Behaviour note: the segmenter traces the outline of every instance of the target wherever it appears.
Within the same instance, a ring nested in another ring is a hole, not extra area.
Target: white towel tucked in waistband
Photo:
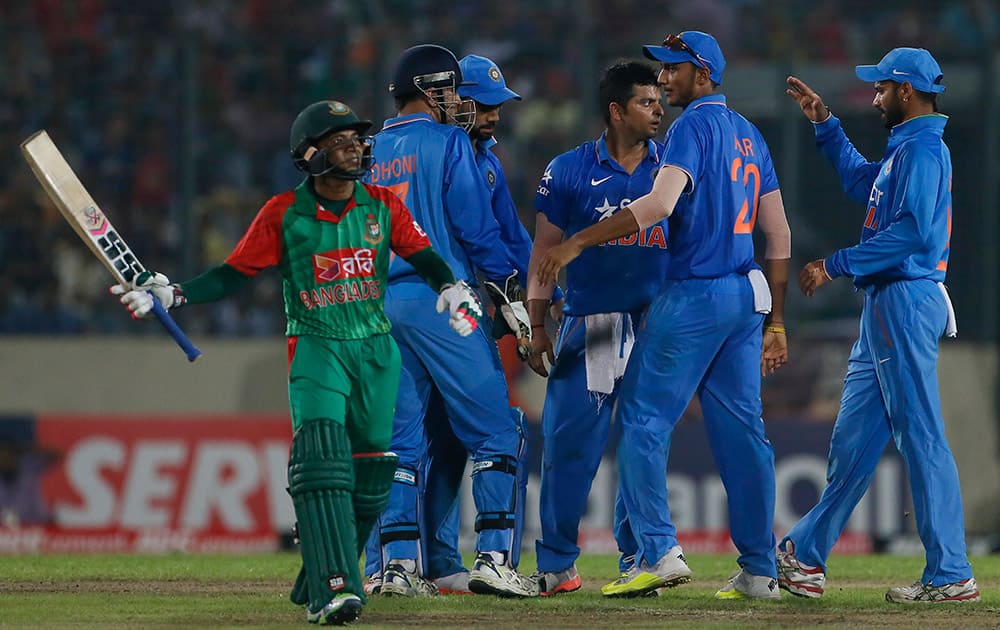
[[[945,285],[941,282],[937,282],[938,286],[946,303],[948,316],[945,331],[945,336],[952,338],[957,337],[957,324],[956,317],[953,305],[951,301]]]
[[[605,313],[585,316],[585,364],[588,390],[600,394],[610,394],[613,390],[615,381],[623,376],[634,341],[631,319],[627,313]]]
[[[756,313],[770,313],[772,309],[772,299],[768,283],[762,271],[755,268],[748,273],[748,278],[752,286],[754,297],[754,307]]]

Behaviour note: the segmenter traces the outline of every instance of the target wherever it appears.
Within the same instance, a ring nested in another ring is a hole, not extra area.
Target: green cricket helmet
[[[371,121],[359,119],[353,110],[342,102],[334,100],[314,102],[299,113],[292,125],[290,133],[291,156],[296,168],[312,176],[328,175],[336,178],[356,180],[364,176],[370,169],[373,161],[372,150],[374,140],[369,136],[364,135],[372,125]],[[338,164],[330,164],[326,150],[321,150],[316,146],[323,138],[332,133],[352,129],[358,133],[362,151],[359,166],[351,168]]]

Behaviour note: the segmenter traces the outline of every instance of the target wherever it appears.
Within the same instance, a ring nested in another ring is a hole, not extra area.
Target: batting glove
[[[518,353],[522,361],[526,360],[530,354],[530,342],[532,337],[530,320],[524,302],[524,292],[517,280],[517,270],[506,279],[502,288],[496,283],[489,281],[484,282],[484,286],[495,306],[498,315],[495,319],[493,329],[494,338],[500,338],[507,334],[514,334],[518,341]]]
[[[440,292],[436,305],[437,312],[442,314],[447,308],[450,314],[449,324],[459,335],[464,337],[469,335],[479,326],[479,319],[483,315],[482,307],[476,295],[464,281],[460,281],[454,284],[445,284]]]
[[[165,309],[177,308],[185,303],[185,299],[179,285],[171,284],[169,280],[164,274],[148,271],[144,271],[134,278],[130,287],[115,285],[109,288],[113,295],[120,296],[120,302],[126,306],[134,319],[146,319],[152,315],[154,296]]]

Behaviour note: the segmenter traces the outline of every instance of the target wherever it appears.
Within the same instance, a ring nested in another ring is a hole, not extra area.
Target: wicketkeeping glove
[[[185,299],[179,285],[171,284],[168,278],[160,273],[145,271],[134,277],[130,288],[119,285],[110,286],[110,291],[113,295],[120,296],[120,302],[126,306],[134,319],[145,319],[151,316],[153,307],[153,296],[157,299],[165,309],[177,308],[185,303]]]
[[[464,337],[472,333],[478,326],[483,313],[482,307],[476,294],[463,280],[453,284],[445,284],[440,292],[436,305],[437,312],[442,313],[447,309],[450,315],[449,324],[458,334]]]
[[[507,334],[514,334],[518,341],[518,354],[522,360],[526,360],[530,354],[531,324],[524,302],[524,292],[517,279],[518,274],[516,270],[504,282],[503,288],[490,281],[485,281],[484,286],[495,306],[497,315],[494,319],[493,326],[493,336],[498,339]]]

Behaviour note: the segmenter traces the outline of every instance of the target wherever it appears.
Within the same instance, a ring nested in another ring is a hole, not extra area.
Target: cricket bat
[[[131,287],[131,281],[145,269],[87,191],[45,130],[39,130],[20,144],[21,152],[45,191],[78,235],[123,287]],[[153,296],[153,314],[186,354],[189,361],[194,361],[201,353],[186,336],[155,297]]]

